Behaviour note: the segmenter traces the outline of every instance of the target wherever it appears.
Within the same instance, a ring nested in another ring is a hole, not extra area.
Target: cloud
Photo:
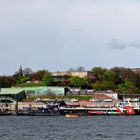
[[[138,48],[139,50],[140,46],[140,42],[138,42],[134,41],[130,43],[129,46],[134,48]]]
[[[129,43],[130,42],[126,43],[125,43],[117,39],[113,39],[111,40],[107,43],[109,48],[111,49],[118,50],[125,50],[127,48],[133,48],[140,49],[140,42],[134,41],[133,41]]]
[[[109,48],[119,50],[123,50],[127,47],[126,44],[125,44],[119,40],[115,39],[110,40],[108,43],[107,43],[109,47]]]

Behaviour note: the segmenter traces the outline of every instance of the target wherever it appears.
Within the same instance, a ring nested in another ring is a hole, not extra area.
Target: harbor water
[[[64,116],[10,116],[0,116],[0,139],[5,140],[139,140],[140,138],[140,130],[139,132],[140,124],[140,116],[82,116],[78,118],[67,118]]]

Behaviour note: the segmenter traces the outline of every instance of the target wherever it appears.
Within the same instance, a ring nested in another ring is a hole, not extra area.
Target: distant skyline
[[[82,65],[86,70],[90,70],[93,67],[98,66],[107,68],[111,68],[116,66],[121,67],[137,68],[140,67],[139,63],[140,55],[140,42],[139,38],[140,34],[140,0],[67,0],[23,0],[5,0],[7,1],[0,0],[0,75],[10,75],[17,71],[20,65],[24,68],[28,67],[35,71],[43,69],[51,71],[65,71],[71,68],[76,68]]]

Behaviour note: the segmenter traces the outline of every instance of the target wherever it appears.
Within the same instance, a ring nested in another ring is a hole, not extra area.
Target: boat
[[[110,108],[95,108],[91,110],[88,111],[88,115],[136,115],[136,111],[131,107],[133,106],[129,106],[128,105],[124,106],[118,106]]]
[[[116,110],[117,108],[117,111],[125,115],[136,115],[136,111],[134,109],[130,104],[129,102],[118,102],[117,105]]]
[[[77,118],[81,116],[80,114],[66,114],[66,117],[71,118]]]
[[[134,109],[132,105],[130,103],[126,102],[117,102],[116,106],[112,107],[105,107],[103,108],[99,107],[101,108],[97,107],[90,110],[88,110],[88,115],[135,115],[139,113],[138,111],[140,111],[135,109]]]
[[[67,115],[67,113],[69,118],[69,114],[74,114],[74,113],[78,114],[87,115],[140,115],[140,105],[135,106],[132,104],[128,102],[118,102],[118,100],[115,104],[108,106],[81,106],[69,105],[69,104],[65,106],[62,106],[58,109],[60,109],[61,115]]]
[[[133,109],[135,113],[135,115],[140,115],[140,108],[133,108]]]
[[[51,106],[46,108],[40,107],[42,108],[36,107],[38,108],[25,107],[19,110],[18,109],[17,115],[21,115],[34,116],[56,116],[60,115],[60,112],[58,106],[57,105],[55,106]]]
[[[0,116],[14,115],[13,114],[11,110],[5,110],[1,111],[0,109]]]
[[[92,110],[90,110],[88,111],[88,115],[120,115],[124,113],[117,111],[117,109],[115,108],[96,108]]]

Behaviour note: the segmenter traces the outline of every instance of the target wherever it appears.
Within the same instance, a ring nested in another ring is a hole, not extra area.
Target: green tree
[[[103,75],[103,79],[104,81],[108,81],[113,83],[117,82],[116,81],[117,76],[115,72],[108,70],[109,71],[105,71]]]
[[[50,73],[46,73],[43,78],[42,80],[44,84],[44,85],[48,86],[52,86],[54,82],[52,75]]]
[[[8,76],[0,76],[0,88],[4,88],[13,86],[16,82],[12,77]]]
[[[25,76],[21,78],[20,79],[18,83],[25,83],[31,79],[27,76]]]
[[[73,76],[75,77],[71,77],[70,82],[71,80],[71,86],[76,87],[81,87],[82,88],[86,86],[86,80],[83,78],[77,77],[79,76]]]
[[[27,67],[23,69],[23,74],[24,76],[28,76],[32,74],[33,72],[31,68]]]
[[[123,82],[125,78],[124,79],[125,75],[125,70],[126,72],[125,68],[121,67],[115,67],[110,70],[116,73],[116,83],[117,85]]]
[[[104,81],[103,84],[103,89],[106,90],[110,90],[115,91],[116,89],[116,85],[112,82],[108,81]]]
[[[93,69],[91,70],[95,76],[96,76],[97,80],[103,81],[103,75],[106,70],[105,68],[97,67],[93,67],[95,68],[91,68]]]
[[[103,83],[100,81],[95,81],[97,82],[93,83],[93,89],[97,90],[98,91],[102,90],[103,88]]]
[[[137,87],[136,87],[132,81],[125,81],[125,82],[118,85],[118,90],[120,93],[133,94],[135,93],[136,95],[139,91]]]
[[[44,70],[40,70],[36,72],[31,74],[31,76],[30,74],[31,80],[36,80],[41,81],[46,73],[48,73],[48,71]]]

